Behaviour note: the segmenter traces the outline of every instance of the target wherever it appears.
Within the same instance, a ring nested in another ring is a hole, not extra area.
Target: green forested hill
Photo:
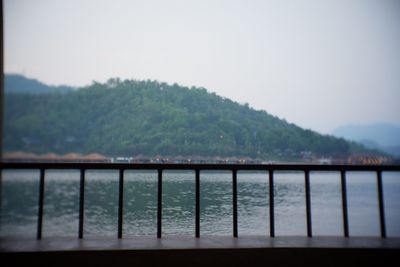
[[[142,81],[111,79],[105,84],[95,83],[87,87],[63,93],[30,94],[18,93],[6,93],[4,151],[23,151],[41,153],[53,152],[58,153],[76,152],[85,153],[96,152],[111,156],[121,155],[128,156],[136,155],[153,156],[159,155],[166,156],[245,156],[264,159],[273,158],[279,155],[299,155],[303,150],[322,155],[347,155],[353,149],[363,149],[342,139],[321,135],[309,130],[305,130],[271,115],[264,111],[257,111],[246,105],[241,105],[228,99],[220,97],[201,88],[190,88],[151,81]]]
[[[54,92],[64,93],[73,90],[73,87],[65,86],[50,86],[42,83],[34,79],[31,79],[19,74],[5,74],[4,79],[4,85],[6,93],[23,93],[40,94]]]

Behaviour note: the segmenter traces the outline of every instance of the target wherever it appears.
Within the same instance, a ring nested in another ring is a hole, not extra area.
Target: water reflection
[[[117,231],[118,217],[118,171],[91,171],[86,173],[85,197],[84,228],[84,235],[116,235]]]
[[[382,177],[383,175],[383,187],[386,219],[387,233],[388,236],[400,236],[400,172],[383,172]]]
[[[126,171],[124,178],[124,208],[123,231],[124,235],[132,235],[136,236],[143,235],[149,235],[156,236],[157,222],[156,220],[157,216],[157,173],[154,171]]]
[[[39,171],[3,171],[1,202],[0,236],[22,236],[35,238],[36,234]],[[43,236],[77,236],[78,228],[79,188],[79,171],[47,171],[45,181]],[[123,232],[124,236],[150,235],[155,236],[157,228],[157,173],[153,171],[126,171],[124,189],[124,211]],[[118,171],[88,171],[86,177],[85,196],[84,235],[105,235],[116,236],[118,220]],[[195,193],[194,172],[165,171],[163,178],[163,235],[194,235],[195,227]],[[232,172],[217,172],[201,171],[200,195],[201,235],[232,235]],[[238,225],[239,235],[269,235],[268,174],[261,172],[238,172]],[[275,221],[276,235],[306,235],[305,201],[304,190],[304,173],[275,172]],[[339,173],[310,172],[313,235],[343,235],[340,182]],[[347,180],[350,235],[379,235],[379,223],[376,188],[376,177],[374,173],[347,172]],[[383,181],[386,212],[387,232],[389,236],[400,236],[400,173],[383,172]]]
[[[189,172],[165,171],[163,178],[163,212],[162,210],[163,218],[163,222],[162,226],[163,230],[163,234],[167,235],[172,234],[177,234],[194,235],[195,214],[195,195],[194,172]]]
[[[304,174],[300,172],[292,173],[294,172],[276,172],[274,176],[275,216],[275,229],[276,235],[306,235],[305,203],[304,180]]]
[[[347,172],[346,176],[347,182],[348,201],[349,223],[349,234],[352,236],[380,236],[378,204],[378,199],[376,185],[376,173],[372,172]]]
[[[218,235],[232,235],[232,181],[232,174],[229,172],[212,172],[205,171],[201,172],[200,193],[200,200],[201,202],[200,207],[201,217],[200,219],[201,235],[207,235],[213,234]]]
[[[73,236],[78,234],[78,220],[79,198],[79,171],[47,171],[45,178],[43,222],[43,230],[44,236]],[[60,227],[61,224],[64,227]]]
[[[342,199],[341,193],[340,174],[339,172],[310,172],[310,183],[311,203],[313,231],[313,235],[318,236],[339,236],[343,235]]]
[[[37,177],[39,177],[39,171],[24,170],[12,171],[6,170],[2,172],[1,199],[1,209],[0,230],[1,236],[13,236],[36,237],[38,205],[38,193],[39,185]]]
[[[238,173],[238,228],[239,234],[252,235],[269,235],[269,213],[268,206],[269,208],[268,178],[267,174],[262,172],[247,172],[243,171]],[[259,218],[256,221],[255,218]]]

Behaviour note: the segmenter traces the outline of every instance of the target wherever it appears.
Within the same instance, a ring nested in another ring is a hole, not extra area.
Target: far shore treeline
[[[93,82],[92,85],[76,89],[71,88],[60,90],[54,87],[39,93],[33,93],[29,89],[29,82],[34,81],[36,89],[39,82],[21,76],[12,79],[22,81],[27,90],[18,90],[18,83],[8,80],[6,75],[4,135],[4,153],[18,151],[38,154],[53,153],[57,154],[78,153],[86,155],[96,153],[110,157],[134,157],[139,155],[147,158],[158,157],[224,157],[247,158],[264,160],[296,160],[314,157],[323,158],[339,158],[346,159],[355,155],[370,155],[383,156],[380,152],[367,149],[358,144],[298,127],[264,111],[255,110],[247,104],[240,104],[212,93],[203,88],[185,87],[175,84],[171,85],[155,81],[146,81],[111,79],[104,83]]]

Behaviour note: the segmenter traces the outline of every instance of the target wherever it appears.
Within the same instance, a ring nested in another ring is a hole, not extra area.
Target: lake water
[[[37,226],[39,171],[11,171],[5,170],[2,174],[0,231],[0,237],[35,237]],[[46,171],[43,226],[43,236],[78,236],[79,185],[79,171]],[[157,235],[157,173],[153,171],[125,171],[123,236]],[[117,236],[118,206],[118,171],[87,171],[85,190],[84,236],[106,235]],[[163,176],[163,235],[195,235],[195,172],[164,171]],[[215,172],[201,171],[201,235],[232,235],[232,176],[230,172]],[[289,235],[306,236],[306,223],[304,174],[300,172],[275,172],[275,230],[277,236]],[[262,172],[238,172],[238,223],[239,235],[269,235],[268,184],[268,175]],[[375,172],[347,172],[349,231],[351,236],[380,236],[379,219]],[[339,172],[310,172],[313,235],[343,236],[340,182]],[[400,173],[383,172],[383,184],[387,231],[388,236],[400,236]]]

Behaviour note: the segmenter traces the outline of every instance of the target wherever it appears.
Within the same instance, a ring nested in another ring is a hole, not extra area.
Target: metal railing
[[[304,172],[307,236],[313,237],[312,226],[310,186],[310,171],[333,172],[340,172],[343,222],[343,229],[344,237],[349,237],[348,209],[347,200],[346,172],[351,171],[376,172],[377,182],[378,204],[379,212],[380,232],[381,238],[386,238],[386,230],[384,202],[382,180],[382,172],[400,171],[400,165],[276,165],[272,164],[264,165],[242,164],[152,164],[100,163],[0,163],[0,171],[8,169],[14,170],[23,169],[36,169],[40,170],[38,210],[37,231],[36,239],[42,239],[42,233],[44,197],[45,174],[47,170],[61,170],[74,169],[80,171],[79,206],[79,223],[78,238],[83,239],[84,219],[85,175],[86,170],[119,170],[118,215],[118,228],[117,237],[122,238],[123,234],[124,170],[157,170],[157,237],[162,238],[162,210],[163,170],[190,170],[195,171],[195,237],[200,238],[200,171],[208,170],[219,171],[232,171],[232,202],[233,218],[232,225],[233,237],[238,237],[237,184],[237,171],[265,171],[269,184],[269,218],[270,222],[269,237],[275,237],[274,189],[274,171],[299,171]]]

